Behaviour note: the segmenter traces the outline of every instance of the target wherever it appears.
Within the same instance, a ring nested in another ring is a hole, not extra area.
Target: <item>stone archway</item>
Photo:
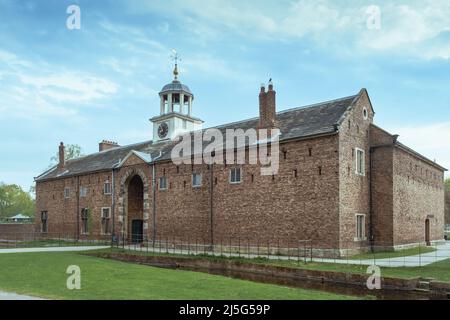
[[[149,196],[148,197],[149,187],[148,180],[143,170],[137,169],[129,169],[122,177],[120,181],[120,194],[118,203],[119,215],[118,219],[120,230],[121,239],[125,239],[132,240],[130,236],[129,236],[132,230],[132,220],[142,220],[143,241],[147,241],[150,211]],[[135,205],[129,203],[131,201],[136,202]]]

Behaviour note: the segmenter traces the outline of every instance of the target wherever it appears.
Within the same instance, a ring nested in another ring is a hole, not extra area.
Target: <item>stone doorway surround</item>
[[[143,170],[135,168],[129,168],[123,175],[120,180],[120,191],[118,201],[118,222],[120,229],[120,234],[122,239],[126,239],[128,235],[128,218],[128,186],[130,182],[136,175],[140,177],[143,183],[143,240],[147,241],[150,212],[149,189],[149,185],[148,180]]]

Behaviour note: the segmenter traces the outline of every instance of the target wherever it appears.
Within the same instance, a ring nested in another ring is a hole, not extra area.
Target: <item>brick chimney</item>
[[[99,143],[99,152],[119,147],[118,143],[110,141],[104,140],[103,141]]]
[[[259,128],[274,128],[276,125],[276,92],[274,91],[272,82],[270,79],[267,92],[265,92],[265,88],[262,84],[259,96]]]
[[[60,142],[59,149],[59,158],[58,169],[63,169],[65,165],[65,147],[63,142]]]

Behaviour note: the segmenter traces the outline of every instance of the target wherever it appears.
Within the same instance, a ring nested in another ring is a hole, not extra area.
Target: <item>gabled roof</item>
[[[122,167],[125,162],[133,155],[137,156],[139,158],[143,161],[147,163],[151,163],[152,162],[152,158],[150,154],[142,152],[137,151],[135,150],[131,150],[126,157],[115,166],[117,168]]]
[[[287,110],[276,113],[278,126],[281,132],[280,141],[296,139],[304,139],[327,134],[333,134],[338,132],[338,127],[346,113],[358,98],[363,90],[359,94],[339,99]],[[57,165],[34,179],[37,181],[41,181],[95,172],[111,170],[117,167],[132,152],[144,159],[155,161],[165,161],[170,159],[171,151],[176,142],[166,141],[155,143],[151,141],[147,141],[139,143],[115,148],[96,153],[75,159],[66,161],[65,167],[63,172],[58,172]],[[259,118],[256,117],[251,119],[226,124],[215,127],[225,133],[226,129],[241,129],[246,130],[252,128],[257,128]]]

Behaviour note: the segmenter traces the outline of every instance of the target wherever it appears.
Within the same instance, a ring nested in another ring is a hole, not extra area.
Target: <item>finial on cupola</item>
[[[174,81],[177,81],[178,79],[179,72],[178,71],[177,65],[179,60],[181,61],[177,52],[174,48],[172,51],[172,53],[173,53],[171,57],[174,61],[175,62],[175,66],[173,71],[174,77]]]

